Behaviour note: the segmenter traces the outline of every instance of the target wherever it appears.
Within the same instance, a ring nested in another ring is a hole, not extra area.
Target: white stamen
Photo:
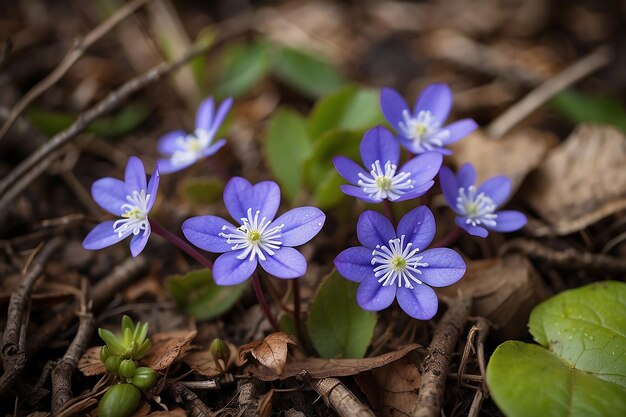
[[[457,208],[467,217],[466,224],[470,224],[473,226],[478,226],[483,225],[492,227],[496,225],[497,214],[493,214],[497,207],[497,206],[490,197],[486,196],[484,192],[476,195],[477,189],[473,184],[467,188],[467,190],[462,187],[459,190],[459,194],[457,198]]]
[[[148,221],[148,210],[147,206],[151,195],[146,193],[146,190],[142,190],[138,191],[133,191],[132,195],[127,195],[126,198],[128,202],[121,206],[121,210],[124,211],[121,215],[122,218],[114,222],[113,226],[114,232],[118,234],[119,237],[130,234],[138,235],[142,229],[145,235],[149,232]]]
[[[357,174],[359,175],[358,185],[368,194],[370,198],[381,200],[387,198],[392,201],[397,199],[414,187],[415,180],[410,179],[411,174],[408,172],[403,172],[396,174],[397,166],[389,161],[385,162],[384,171],[381,167],[380,161],[376,160],[371,166],[370,177],[362,173]]]
[[[195,161],[201,157],[203,152],[211,145],[212,135],[210,132],[202,129],[196,129],[194,133],[184,136],[182,136],[176,139],[177,150],[170,156],[170,162],[175,166],[183,165]]]
[[[247,218],[241,218],[242,225],[236,229],[231,228],[230,233],[219,232],[219,236],[226,238],[227,244],[233,244],[230,250],[243,250],[237,257],[239,259],[244,259],[249,256],[249,260],[252,261],[257,257],[265,262],[266,258],[265,254],[272,256],[275,250],[279,249],[282,244],[281,237],[281,230],[284,226],[284,224],[270,228],[271,221],[265,217],[259,218],[260,211],[258,209],[253,216],[251,207],[247,211]],[[230,228],[227,226],[222,226],[223,231]]]
[[[400,130],[403,136],[413,140],[416,149],[422,151],[430,151],[438,147],[442,147],[444,142],[450,135],[449,131],[441,128],[442,121],[438,120],[432,115],[430,111],[420,111],[416,117],[413,117],[408,110],[404,110],[402,114],[405,121],[399,123]]]
[[[418,284],[423,283],[415,276],[423,274],[419,268],[428,267],[428,263],[424,263],[420,262],[423,257],[418,255],[419,248],[412,248],[412,242],[408,242],[405,248],[404,243],[405,234],[398,238],[389,240],[389,247],[377,245],[375,250],[372,253],[373,257],[370,264],[375,265],[376,263],[381,264],[374,268],[374,275],[383,286],[393,285],[397,282],[398,287],[404,286],[406,288],[410,289],[414,288],[412,282]]]

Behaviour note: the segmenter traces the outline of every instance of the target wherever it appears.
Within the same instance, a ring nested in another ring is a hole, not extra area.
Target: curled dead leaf
[[[276,332],[265,337],[263,341],[258,341],[249,343],[240,347],[239,354],[240,360],[244,359],[245,355],[249,353],[263,365],[271,370],[277,375],[281,375],[285,366],[288,350],[288,344],[296,344],[296,341],[288,334],[280,332]]]
[[[155,334],[150,338],[153,345],[147,356],[142,360],[142,364],[157,371],[163,370],[170,366],[175,360],[187,350],[191,342],[195,337],[197,333],[195,330],[189,331],[188,330],[160,333]]]
[[[89,376],[102,375],[106,373],[106,367],[104,363],[100,360],[100,353],[101,347],[99,346],[88,348],[79,360],[77,366],[78,370],[84,374],[82,375]]]
[[[212,354],[209,348],[202,350],[193,351],[189,353],[182,358],[182,361],[188,365],[197,373],[210,378],[218,376],[227,371],[233,366],[241,366],[245,361],[241,361],[239,355],[239,350],[233,343],[225,342],[229,348],[230,352],[230,356],[228,362],[220,367],[216,363]]]

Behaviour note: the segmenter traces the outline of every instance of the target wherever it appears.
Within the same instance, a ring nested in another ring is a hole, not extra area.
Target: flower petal
[[[426,183],[419,186],[415,187],[392,202],[397,202],[404,201],[419,197],[423,195],[434,185],[434,181],[430,181]]]
[[[374,199],[368,196],[370,194],[365,193],[361,187],[350,185],[341,185],[340,187],[342,191],[347,195],[357,198],[369,203],[378,203],[382,201],[382,199]]]
[[[370,210],[366,210],[359,217],[357,225],[357,237],[361,244],[366,247],[372,249],[376,247],[376,245],[388,245],[389,240],[396,238],[395,231],[390,221],[383,215],[377,212]]]
[[[149,212],[152,208],[156,200],[157,193],[160,180],[160,173],[158,165],[156,165],[153,173],[149,180],[146,193],[150,195],[150,198],[147,203],[147,211]]]
[[[434,317],[438,309],[438,300],[434,290],[425,284],[415,285],[413,289],[405,288],[404,287],[398,288],[397,295],[397,299],[400,306],[409,316],[419,320],[428,320]]]
[[[468,163],[464,163],[461,167],[456,176],[457,186],[459,188],[464,188],[467,190],[468,187],[475,184],[476,180],[476,173],[475,169],[472,164]]]
[[[366,169],[371,169],[374,162],[378,160],[383,168],[388,161],[397,166],[400,159],[400,147],[391,132],[381,126],[377,126],[367,131],[364,136],[360,144],[360,154],[363,162]]]
[[[371,263],[372,257],[372,251],[362,246],[355,247],[351,247],[342,251],[334,260],[334,264],[338,272],[347,279],[354,282],[360,282],[366,279],[374,279],[373,267]]]
[[[296,249],[289,247],[282,247],[275,251],[274,255],[266,255],[266,260],[259,260],[261,266],[266,272],[275,277],[285,279],[289,279],[301,277],[305,274],[307,267],[306,261],[303,255]]]
[[[214,280],[217,285],[227,286],[240,284],[248,279],[252,275],[256,268],[257,264],[257,259],[251,261],[248,257],[242,259],[238,259],[237,256],[241,251],[230,251],[219,256],[214,263],[212,271]]]
[[[400,122],[404,121],[403,111],[409,111],[407,103],[398,92],[390,88],[383,88],[381,91],[381,96],[380,101],[382,112],[387,120],[394,129],[398,130]]]
[[[457,211],[456,205],[456,201],[458,197],[459,193],[459,187],[457,183],[456,177],[450,168],[444,166],[440,170],[439,175],[440,185],[445,199],[448,205],[455,211]]]
[[[194,245],[199,248],[210,252],[219,253],[230,252],[233,245],[228,243],[226,238],[218,235],[224,232],[228,233],[229,230],[234,230],[235,226],[220,217],[209,215],[204,216],[199,216],[190,218],[184,221],[181,228],[185,237]]]
[[[411,179],[415,181],[416,186],[429,182],[435,177],[441,168],[443,160],[442,154],[438,152],[427,152],[411,159],[402,166],[397,172],[411,172]]]
[[[419,248],[421,252],[431,243],[435,235],[436,229],[435,220],[433,214],[429,208],[425,206],[420,206],[406,213],[400,221],[397,228],[397,236],[405,235],[404,245],[411,242],[413,246],[412,249]]]
[[[224,201],[227,209],[231,216],[237,221],[248,217],[247,210],[251,208],[253,217],[256,211],[260,211],[259,218],[265,217],[269,220],[273,219],[280,203],[280,190],[278,185],[272,181],[264,181],[253,185],[245,179],[241,177],[233,177],[227,184],[224,191]]]
[[[209,97],[201,102],[197,110],[196,114],[195,125],[196,129],[200,129],[208,131],[212,127],[215,108],[215,103],[213,97]]]
[[[119,237],[119,235],[112,230],[114,230],[113,226],[114,220],[103,222],[94,227],[84,239],[82,244],[85,249],[92,250],[98,250],[112,245],[124,239],[128,234]]]
[[[488,227],[492,230],[500,232],[510,232],[518,230],[525,226],[527,222],[526,216],[520,212],[512,210],[505,210],[496,212],[497,216],[496,221],[496,226]]]
[[[176,130],[167,133],[160,138],[157,145],[159,153],[166,155],[170,155],[174,153],[178,148],[178,142],[179,138],[187,136],[183,130]]]
[[[364,279],[359,285],[356,296],[359,306],[365,310],[370,311],[380,311],[390,306],[394,300],[397,289],[396,285],[382,286],[373,275]]]
[[[272,226],[284,224],[281,230],[281,237],[282,245],[288,247],[301,245],[307,242],[317,235],[323,226],[326,216],[321,210],[315,207],[306,206],[293,209],[286,212],[272,222]]]
[[[485,239],[488,235],[488,231],[484,227],[478,226],[472,226],[471,224],[467,224],[466,221],[467,219],[464,217],[456,217],[455,222],[457,225],[466,231],[471,235],[480,237]]]
[[[120,216],[124,210],[120,207],[128,202],[126,199],[127,194],[124,181],[109,177],[105,177],[94,182],[91,189],[92,196],[96,203],[109,212],[116,215]]]
[[[231,108],[234,98],[230,97],[221,102],[214,119],[211,124],[211,125],[206,128],[209,132],[211,136],[215,135],[221,126],[228,113]],[[201,126],[196,126],[201,128]]]
[[[128,161],[125,171],[125,178],[126,192],[130,195],[134,191],[147,190],[146,172],[142,161],[137,157],[131,156]]]
[[[416,101],[414,112],[414,116],[416,117],[420,111],[428,111],[442,124],[447,118],[452,105],[452,93],[447,84],[439,83],[434,83],[426,87]]]
[[[486,196],[490,197],[496,205],[500,206],[506,201],[511,191],[511,183],[510,179],[506,176],[497,176],[489,179],[479,186],[477,190],[477,195],[484,192]]]
[[[424,256],[420,262],[428,263],[428,267],[420,268],[422,275],[417,278],[433,287],[442,287],[450,285],[461,279],[465,273],[466,269],[466,264],[462,257],[454,250],[447,248],[434,248],[425,251],[420,255]]]
[[[332,159],[334,165],[339,174],[348,181],[353,184],[358,184],[359,179],[359,174],[367,175],[366,171],[362,167],[352,160],[346,157],[342,156],[337,156]]]
[[[472,119],[462,119],[451,124],[443,128],[449,132],[449,136],[442,140],[443,145],[448,145],[456,142],[465,137],[478,128],[478,124]]]
[[[157,165],[159,166],[159,170],[160,174],[168,174],[172,173],[177,172],[190,166],[196,162],[196,160],[191,160],[181,164],[175,164],[177,165],[172,164],[171,159],[168,158],[158,159]]]
[[[208,157],[214,154],[226,144],[226,140],[224,139],[220,139],[213,144],[208,147],[202,152],[202,156],[204,157]]]
[[[141,253],[145,247],[149,239],[151,231],[150,225],[148,223],[147,228],[147,233],[140,233],[132,237],[130,244],[130,248],[132,256],[135,257]]]

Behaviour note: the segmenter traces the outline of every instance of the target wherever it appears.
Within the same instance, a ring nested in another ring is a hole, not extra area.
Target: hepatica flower
[[[400,221],[396,231],[388,219],[380,213],[368,210],[361,214],[357,224],[357,237],[362,246],[348,248],[338,255],[334,262],[338,272],[349,280],[360,283],[357,293],[357,302],[364,310],[377,311],[387,308],[396,299],[403,310],[413,318],[424,320],[430,319],[436,314],[438,307],[437,297],[432,287],[441,287],[450,285],[456,282],[464,275],[466,268],[465,262],[457,252],[447,248],[436,248],[425,250],[435,236],[435,222],[432,212],[425,206],[420,206],[407,213]]]
[[[388,121],[398,133],[398,141],[411,152],[417,154],[429,151],[436,151],[446,155],[452,152],[444,147],[453,143],[466,136],[477,128],[476,122],[471,119],[463,119],[448,125],[444,126],[452,105],[452,94],[447,84],[430,84],[422,93],[417,100],[412,112],[403,98],[395,90],[388,88],[383,88],[381,94],[381,105],[382,111]]]
[[[382,127],[376,127],[366,132],[360,146],[360,152],[363,163],[367,169],[365,170],[351,159],[341,156],[333,158],[334,165],[339,173],[354,185],[341,185],[342,192],[368,202],[376,203],[387,199],[391,201],[402,201],[418,197],[424,194],[434,183],[433,179],[441,167],[442,161],[442,154],[435,152],[429,152],[411,159],[400,168],[398,168],[400,157],[400,146],[389,131]]]
[[[125,171],[125,177],[124,181],[115,178],[107,177],[97,180],[92,186],[92,195],[97,204],[107,211],[121,218],[116,221],[111,220],[100,223],[83,239],[83,248],[91,250],[95,250],[110,246],[132,235],[130,246],[132,256],[137,256],[145,247],[151,232],[148,215],[155,201],[159,182],[159,170],[157,165],[148,183],[146,179],[146,173],[143,164],[139,158],[132,156],[128,161]]]
[[[219,285],[235,285],[244,281],[252,275],[259,263],[264,270],[275,277],[288,279],[300,277],[306,272],[307,265],[303,255],[293,247],[306,243],[320,231],[325,221],[325,215],[320,209],[313,207],[301,207],[290,210],[275,219],[280,200],[280,188],[275,182],[265,181],[253,185],[243,178],[234,177],[227,184],[224,191],[224,201],[229,214],[237,221],[237,226],[219,217],[209,215],[190,218],[183,223],[182,230],[187,239],[196,246],[209,252],[222,253],[215,261],[212,272],[215,282]]]
[[[441,187],[445,198],[449,206],[457,213],[456,224],[472,235],[482,237],[488,237],[488,230],[503,232],[510,232],[522,228],[527,222],[525,215],[517,211],[509,210],[497,211],[498,207],[506,201],[511,191],[511,183],[508,177],[504,176],[492,177],[476,188],[476,172],[472,164],[466,163],[461,168],[456,176],[448,167],[442,167],[440,174]]]
[[[171,131],[160,138],[157,150],[168,157],[158,161],[161,173],[172,173],[183,169],[193,164],[200,159],[213,155],[227,142],[223,139],[213,142],[215,136],[232,104],[232,97],[223,101],[216,112],[212,96],[201,103],[196,114],[196,127],[194,133],[187,133],[181,130]]]

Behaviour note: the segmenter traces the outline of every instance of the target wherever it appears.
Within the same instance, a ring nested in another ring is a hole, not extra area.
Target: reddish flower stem
[[[392,223],[393,226],[396,227],[397,223],[395,214],[393,208],[392,204],[389,199],[385,199],[383,200],[386,214],[388,218]]]
[[[301,303],[300,292],[299,279],[293,279],[292,282],[293,299],[294,307],[294,313],[293,311],[295,325],[298,339],[300,344],[304,345],[306,342],[304,338],[304,333],[302,328],[301,317]]]
[[[189,244],[179,237],[175,235],[166,229],[157,222],[152,219],[149,219],[150,225],[152,230],[157,234],[170,242],[186,253],[193,258],[202,265],[210,269],[213,267],[213,262],[208,259],[201,254]]]
[[[272,314],[269,306],[263,292],[259,278],[259,276],[255,270],[252,276],[252,282],[254,291],[258,301],[266,317],[271,324],[275,331],[280,331],[280,326],[276,319]]]
[[[432,245],[429,247],[433,248],[444,247],[448,247],[454,244],[458,239],[461,236],[463,229],[457,226],[443,237]]]

